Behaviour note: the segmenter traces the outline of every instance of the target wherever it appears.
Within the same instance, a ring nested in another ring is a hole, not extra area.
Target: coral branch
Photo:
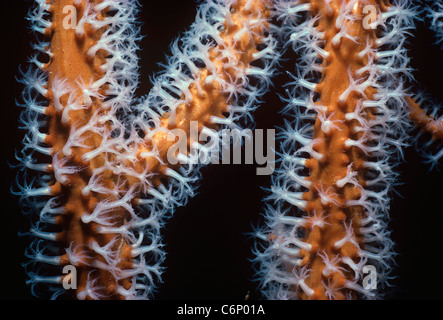
[[[32,291],[36,293],[38,284],[49,284],[54,298],[65,292],[60,284],[70,280],[60,272],[64,265],[74,265],[78,274],[76,297],[80,299],[131,299],[149,298],[161,276],[165,253],[162,249],[160,230],[168,214],[178,205],[182,205],[193,195],[200,165],[189,161],[193,147],[203,147],[191,134],[193,122],[197,122],[197,132],[213,133],[225,127],[238,127],[241,116],[247,115],[256,105],[260,96],[266,91],[276,56],[272,37],[268,35],[269,3],[265,0],[248,1],[208,0],[200,5],[196,21],[188,32],[173,44],[167,68],[154,80],[152,92],[136,107],[133,94],[137,85],[137,44],[139,31],[136,22],[138,1],[100,0],[81,1],[56,0],[49,3],[39,0],[29,17],[34,30],[45,35],[51,42],[38,44],[40,51],[50,58],[46,65],[32,58],[38,69],[29,69],[22,81],[26,87],[24,92],[25,110],[22,115],[23,128],[27,130],[23,148],[17,157],[24,166],[17,178],[34,177],[18,187],[22,205],[35,213],[31,235],[39,239],[33,242],[27,255],[31,259],[27,265]],[[174,131],[179,129],[186,133],[186,152],[172,154],[185,162],[180,164],[170,164],[169,152],[175,141]],[[65,9],[70,9],[79,18],[75,27],[69,27]],[[45,256],[40,248],[43,239],[49,252],[59,252],[59,256]],[[32,270],[36,263],[47,268],[46,275],[38,275]],[[255,60],[263,61],[264,68],[251,66]]]
[[[422,109],[418,103],[412,98],[408,97],[407,100],[411,109],[410,115],[410,119],[414,122],[416,126],[428,133],[431,134],[433,140],[439,140],[443,145],[443,117],[437,118],[433,115],[428,115],[426,111]]]
[[[295,121],[289,124],[281,135],[283,160],[274,177],[265,217],[267,226],[257,232],[258,240],[255,253],[264,294],[270,299],[337,299],[374,298],[390,279],[389,273],[395,255],[387,226],[389,219],[389,193],[396,177],[392,170],[408,141],[409,124],[403,77],[410,71],[405,67],[407,59],[403,45],[407,31],[413,24],[414,8],[405,1],[393,1],[392,6],[383,1],[336,1],[332,0],[292,1],[276,1],[282,27],[292,46],[301,56],[287,99],[289,104],[284,111],[295,115]],[[377,273],[377,282],[369,285],[363,281],[367,267],[374,267]],[[375,18],[369,19],[367,13],[375,10]]]

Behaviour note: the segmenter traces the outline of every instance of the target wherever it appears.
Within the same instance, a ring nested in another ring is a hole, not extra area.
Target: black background
[[[243,300],[249,290],[252,299],[259,299],[250,263],[252,242],[247,235],[260,220],[262,200],[266,193],[261,187],[269,187],[270,177],[255,175],[255,165],[218,165],[205,168],[198,195],[189,202],[187,206],[177,210],[164,231],[167,252],[166,271],[155,298],[160,300],[173,299],[226,299]],[[397,259],[395,287],[387,295],[388,299],[443,299],[442,248],[443,242],[442,173],[434,170],[430,173],[413,148],[407,148],[405,162],[398,167],[403,185],[397,188],[402,197],[393,196],[391,212],[392,221],[391,225],[392,237],[400,254]],[[19,147],[23,134],[16,128],[19,111],[14,99],[19,99],[22,88],[15,80],[19,65],[25,65],[32,52],[30,44],[34,40],[25,16],[33,1],[27,0],[2,1],[1,17],[1,82],[0,153],[1,184],[0,197],[0,299],[34,299],[25,285],[25,277],[21,264],[26,242],[17,236],[24,222],[15,197],[10,195],[9,189],[16,173],[7,165],[14,160],[14,150]],[[149,77],[159,70],[158,63],[163,62],[170,43],[193,22],[196,10],[196,2],[192,0],[168,1],[143,1],[140,16],[144,38],[141,43],[141,83],[138,93],[139,97],[150,91]],[[417,82],[424,84],[433,95],[443,102],[442,81],[443,72],[442,53],[432,44],[433,38],[425,25],[419,24],[410,48]],[[282,124],[284,118],[278,112],[282,106],[277,94],[287,79],[284,75],[276,78],[274,87],[265,97],[265,102],[254,114],[257,128],[270,129]],[[293,65],[283,63],[283,69],[294,70]]]

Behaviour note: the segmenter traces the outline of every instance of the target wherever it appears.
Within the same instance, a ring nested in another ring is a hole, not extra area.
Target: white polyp
[[[230,125],[232,122],[232,120],[228,118],[222,118],[214,116],[211,116],[209,121],[212,123],[216,124],[225,125]]]
[[[254,1],[255,0],[247,0],[247,1],[244,7],[245,10],[248,11],[250,10],[252,5]]]
[[[345,144],[344,142],[345,147],[349,148],[353,146],[356,146],[357,144],[358,143],[354,140],[350,139],[346,139]]]
[[[25,164],[27,168],[31,169],[32,170],[43,172],[48,172],[50,167],[49,166],[48,164],[36,164],[29,161],[28,160]]]
[[[29,281],[35,282],[36,283],[61,284],[62,282],[63,277],[61,276],[38,276],[34,275]]]
[[[298,193],[287,192],[283,190],[279,189],[276,189],[274,186],[271,188],[274,194],[275,194],[282,199],[286,200],[288,202],[293,205],[297,206],[298,208],[303,209],[305,208],[307,203],[303,198],[303,193],[300,192]]]
[[[370,291],[365,289],[359,285],[354,282],[347,280],[344,285],[346,289],[347,288],[356,291],[365,295],[365,296],[374,297],[375,295],[375,293],[371,292]]]
[[[92,214],[84,213],[83,213],[81,217],[82,222],[86,224],[90,223],[93,219],[93,215]]]
[[[352,228],[352,224],[351,222],[349,226],[346,226],[345,224],[346,234],[342,239],[337,241],[333,244],[336,249],[340,249],[345,243],[349,242],[356,243],[355,239],[354,238],[354,234]]]
[[[90,195],[90,190],[91,192],[89,185],[85,186],[82,190],[82,195],[85,196],[85,197]]]
[[[357,119],[360,117],[354,112],[350,113],[346,113],[345,115],[345,119],[348,121],[355,120],[353,119]]]
[[[303,279],[299,281],[298,284],[305,294],[311,297],[312,296],[315,294],[314,290],[307,285],[304,281],[304,279]]]
[[[332,121],[328,120],[327,120],[323,122],[321,126],[321,130],[325,133],[327,134],[331,132],[331,127],[332,129],[333,125]]]
[[[296,226],[304,226],[306,222],[306,220],[305,218],[301,218],[289,216],[282,216],[278,218],[279,222],[283,223],[284,224]]]
[[[30,197],[43,196],[47,196],[52,195],[52,190],[50,186],[48,186],[46,187],[38,188],[34,189],[28,189],[26,193],[27,196]]]
[[[297,3],[297,5],[291,6],[287,6],[289,7],[285,8],[288,12],[287,14],[291,16],[295,16],[302,12],[310,11],[311,9],[311,4],[309,3],[301,3],[303,4]]]
[[[315,91],[318,85],[319,84],[312,83],[302,78],[299,78],[298,80],[301,86],[302,86],[306,88],[311,91]]]
[[[46,240],[52,241],[56,241],[57,235],[57,233],[44,232],[40,230],[33,228],[31,228],[30,231],[33,235],[39,238]]]
[[[159,250],[159,245],[155,243],[152,244],[147,246],[140,246],[131,250],[131,256],[134,257],[138,256],[142,254],[153,252]]]
[[[289,173],[290,177],[292,177],[295,181],[296,182],[306,188],[310,188],[312,184],[312,182],[308,180],[304,177],[300,176],[293,171],[290,171]]]
[[[52,265],[56,265],[57,266],[61,265],[61,258],[58,256],[53,256],[53,257],[41,255],[37,255],[35,258],[37,261],[48,264]]]
[[[324,265],[325,263],[325,268],[323,269],[322,274],[327,277],[328,277],[334,272],[336,272],[342,275],[343,275],[344,268],[340,267],[339,265],[342,260],[341,256],[336,256],[332,259],[330,259],[325,251],[321,252],[318,252],[318,255],[322,258]]]
[[[297,239],[293,239],[294,242],[297,246],[306,251],[309,252],[312,250],[312,245],[308,243],[306,243],[302,241]]]
[[[91,106],[92,104],[91,94],[89,90],[87,89],[83,89],[83,102],[85,106]]]

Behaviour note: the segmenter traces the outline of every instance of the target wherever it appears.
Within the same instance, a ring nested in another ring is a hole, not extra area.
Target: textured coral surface
[[[199,120],[199,131],[235,125],[239,118],[233,110],[241,101],[227,84],[244,80],[243,73],[260,54],[269,59],[267,48],[275,48],[260,37],[267,24],[251,28],[251,17],[265,19],[271,14],[262,1],[243,0],[229,9],[232,22],[222,23],[218,46],[207,46],[204,64],[192,49],[195,44],[206,45],[198,39],[184,50],[180,40],[149,88],[147,76],[152,72],[143,65],[139,82],[137,54],[145,60],[152,50],[157,55],[150,64],[160,61],[169,41],[185,30],[190,39],[203,28],[188,28],[195,15],[194,3],[176,5],[187,10],[188,20],[179,25],[180,14],[173,15],[178,26],[160,21],[170,19],[165,6],[158,5],[162,14],[130,12],[125,28],[133,24],[133,14],[141,17],[143,34],[148,34],[139,53],[136,42],[124,45],[124,60],[131,63],[134,75],[128,84],[124,77],[115,82],[101,82],[109,70],[127,70],[109,56],[116,49],[95,46],[109,29],[122,27],[121,22],[99,25],[114,14],[99,9],[94,22],[86,22],[83,31],[61,29],[63,5],[78,3],[79,17],[85,16],[83,1],[52,1],[49,13],[54,24],[40,35],[49,45],[37,45],[39,51],[49,50],[52,57],[39,60],[29,53],[29,42],[36,42],[32,35],[23,45],[16,37],[10,42],[23,49],[19,55],[11,54],[11,80],[4,93],[12,107],[21,93],[41,95],[32,112],[36,117],[21,116],[20,126],[32,129],[18,155],[30,172],[39,171],[42,178],[27,185],[21,180],[32,176],[27,174],[17,178],[5,163],[6,195],[13,179],[24,188],[19,195],[34,193],[38,201],[13,206],[6,222],[5,243],[14,238],[14,245],[5,247],[5,254],[14,259],[13,274],[7,281],[11,296],[29,293],[21,266],[25,244],[22,237],[17,238],[17,229],[38,238],[26,251],[28,257],[51,267],[39,278],[37,264],[27,263],[27,284],[40,293],[38,282],[60,285],[60,265],[75,264],[80,272],[77,298],[101,298],[150,297],[167,265],[158,297],[243,298],[257,288],[248,258],[253,242],[244,235],[259,218],[262,197],[280,215],[288,213],[303,220],[285,222],[298,223],[297,241],[291,243],[273,222],[261,237],[283,253],[282,271],[292,274],[281,291],[264,291],[265,296],[273,298],[336,298],[375,297],[360,287],[362,279],[361,269],[369,259],[399,276],[400,294],[383,287],[388,296],[437,297],[436,286],[418,279],[415,272],[422,267],[423,256],[433,256],[438,239],[439,211],[438,202],[440,172],[429,173],[412,148],[404,148],[406,164],[401,160],[377,167],[369,162],[381,160],[374,153],[378,143],[367,144],[367,132],[360,130],[371,121],[375,128],[381,113],[369,102],[364,108],[360,103],[374,100],[381,91],[402,87],[395,82],[385,85],[365,67],[377,60],[366,49],[369,42],[382,38],[382,34],[361,28],[362,7],[347,8],[348,22],[337,27],[337,18],[346,11],[340,1],[311,1],[311,12],[303,17],[318,18],[314,25],[324,41],[317,48],[312,34],[310,46],[294,45],[296,38],[282,38],[281,44],[289,44],[280,74],[275,80],[275,89],[264,97],[265,103],[252,114],[258,127],[269,128],[283,124],[295,137],[291,143],[279,142],[293,152],[303,147],[307,137],[314,142],[300,158],[305,171],[293,171],[292,178],[298,186],[287,189],[282,201],[281,185],[271,187],[274,197],[260,189],[270,184],[266,177],[256,177],[249,166],[213,166],[198,196],[186,208],[176,209],[195,193],[194,185],[200,174],[189,174],[193,168],[165,164],[166,153],[172,142],[167,140],[167,131],[177,128],[190,132],[189,121]],[[424,22],[407,31],[419,37],[407,54],[419,60],[411,65],[418,68],[412,74],[439,98],[438,60],[442,57],[431,43],[436,39],[422,31]],[[405,96],[404,103],[414,107],[409,119],[424,131],[425,141],[417,140],[418,147],[429,153],[432,140],[442,141],[441,114],[418,95],[415,101]],[[30,63],[48,75],[45,85],[24,89],[13,80],[19,66],[30,56]],[[292,98],[298,99],[307,92],[315,92],[314,120],[309,128],[293,118],[308,119],[313,113],[302,114],[284,105]],[[391,221],[385,220],[362,231],[375,201],[390,211]],[[34,204],[38,216],[45,207],[45,223],[31,223],[31,231],[24,230],[27,218],[17,218],[19,209],[27,210]],[[176,59],[187,58],[188,53],[195,59],[187,65],[196,67],[191,82],[182,81],[173,73],[181,68]],[[302,72],[307,63],[300,63],[293,75],[295,61],[305,49],[314,50],[319,59],[308,73]],[[164,221],[148,218],[167,216],[175,209],[178,213],[165,230],[168,256],[164,265],[165,253],[160,234]],[[18,110],[6,109],[9,121],[2,129],[7,137],[16,132]],[[406,183],[398,188],[404,200],[392,193],[386,198],[377,180],[387,184]],[[15,163],[13,149],[20,145],[23,135],[8,142],[7,162]],[[386,240],[381,242],[388,252],[373,251],[375,256],[364,255],[366,245],[380,244],[380,236]],[[406,113],[383,124],[389,128],[411,128],[403,123]],[[391,238],[397,245],[399,269],[394,269],[391,259]],[[294,167],[283,159],[284,167],[277,172],[277,179],[286,178]],[[403,145],[403,139],[390,134],[389,151]],[[22,18],[28,7],[17,14],[15,25],[26,34]],[[268,74],[258,74],[258,89],[267,86]],[[31,160],[20,153],[33,148],[40,154]],[[368,1],[387,13],[388,1]],[[150,93],[146,98],[136,101],[137,86]],[[219,16],[208,11],[201,16],[213,23]],[[429,163],[437,165],[441,155],[428,154]],[[242,36],[244,26],[253,31],[254,37]],[[259,100],[252,99],[252,106],[246,112],[248,118]],[[137,39],[138,27],[125,29]],[[151,119],[154,130],[142,126],[147,119]],[[41,230],[53,218],[56,226]],[[438,33],[438,19],[429,19]],[[389,272],[382,271],[380,280],[383,284]],[[409,80],[404,89],[419,86]],[[103,132],[112,132],[112,139],[106,140]],[[162,27],[152,27],[146,16]],[[56,290],[43,293],[57,296],[61,292]],[[48,125],[39,130],[41,120],[48,121]],[[151,41],[164,45],[152,49]],[[354,81],[357,91],[347,90]],[[131,107],[134,117],[124,116]],[[123,127],[130,128],[125,132],[112,131]],[[161,105],[174,106],[174,113]],[[170,39],[163,39],[162,34],[169,32]],[[164,85],[173,78],[179,82]],[[279,138],[289,136],[282,130]],[[57,246],[45,246],[54,240]],[[130,89],[116,92],[117,87]],[[367,185],[371,178],[375,187]],[[102,1],[87,1],[94,5]],[[418,219],[426,215],[433,219]]]

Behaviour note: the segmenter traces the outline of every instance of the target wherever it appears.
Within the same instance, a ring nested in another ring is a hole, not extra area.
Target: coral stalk
[[[426,163],[429,163],[431,169],[438,166],[440,160],[443,159],[443,117],[441,114],[441,106],[435,99],[422,92],[420,92],[412,98],[408,97],[407,101],[409,105],[409,117],[415,127],[419,129],[418,133],[415,135],[414,140],[417,151],[422,154]]]
[[[266,213],[266,227],[256,233],[259,240],[255,252],[264,294],[271,299],[348,299],[381,297],[380,292],[389,282],[394,253],[388,230],[390,191],[397,178],[392,168],[398,163],[397,159],[408,142],[409,123],[404,78],[410,76],[404,46],[407,30],[413,26],[414,8],[406,1],[356,1],[313,0],[309,1],[277,1],[276,7],[288,41],[301,57],[288,95],[285,113],[294,115],[295,120],[287,123],[280,136],[282,148],[282,162],[274,177]],[[369,284],[363,279],[371,266],[377,274]],[[372,20],[367,18],[370,11],[376,13]]]
[[[410,114],[410,118],[415,124],[418,127],[431,135],[432,139],[435,140],[440,141],[441,144],[443,144],[443,117],[438,118],[432,114],[428,115],[426,110],[422,109],[418,103],[412,98],[408,98],[409,104],[411,110]]]
[[[268,36],[269,2],[265,0],[209,0],[201,4],[195,22],[185,34],[171,46],[172,53],[165,70],[155,77],[150,94],[137,105],[133,94],[138,84],[137,61],[139,32],[136,22],[138,1],[101,0],[79,1],[69,0],[39,1],[29,16],[33,29],[45,35],[50,42],[39,42],[37,50],[50,61],[42,64],[35,56],[32,60],[38,69],[30,68],[21,81],[26,85],[23,97],[25,102],[21,120],[25,131],[24,147],[17,155],[21,168],[17,178],[21,203],[26,213],[32,213],[31,235],[35,238],[27,252],[28,283],[35,295],[39,284],[49,284],[53,299],[66,292],[60,285],[70,279],[62,274],[62,267],[68,265],[76,266],[78,284],[74,296],[79,299],[133,299],[150,298],[163,270],[161,264],[165,257],[162,247],[160,230],[165,220],[175,207],[184,204],[194,193],[200,165],[189,161],[194,147],[199,150],[206,147],[190,135],[192,121],[198,122],[198,132],[215,132],[216,148],[220,144],[217,129],[239,127],[241,118],[255,108],[258,98],[266,91],[272,71],[271,65],[276,55],[272,37]],[[169,164],[168,152],[176,140],[170,138],[176,128],[183,130],[188,138],[186,154],[174,153],[181,164]],[[67,8],[73,10],[79,18],[74,27],[67,27]],[[255,60],[263,61],[264,68],[252,66]],[[35,272],[37,266],[44,274]]]

